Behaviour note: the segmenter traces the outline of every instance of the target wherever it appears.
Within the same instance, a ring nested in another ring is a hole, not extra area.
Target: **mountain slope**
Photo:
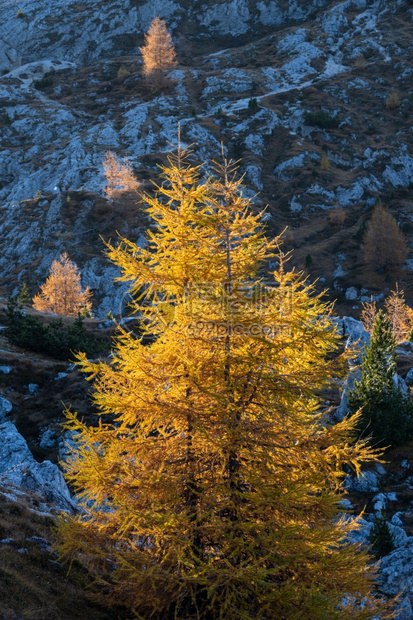
[[[63,2],[51,7],[39,1],[21,4],[20,18],[13,2],[1,2],[0,57],[6,72],[0,80],[0,122],[2,126],[0,162],[1,235],[0,280],[7,295],[25,278],[34,292],[59,252],[67,249],[83,270],[85,283],[93,287],[100,297],[100,315],[121,306],[123,292],[110,284],[116,272],[103,260],[99,234],[113,238],[118,230],[136,239],[147,228],[139,209],[116,209],[101,198],[104,185],[102,158],[107,149],[129,158],[143,187],[158,176],[157,166],[177,139],[178,122],[184,143],[194,143],[200,161],[218,156],[222,141],[231,157],[241,158],[245,181],[251,193],[260,192],[259,204],[269,204],[267,223],[274,234],[288,226],[287,245],[295,248],[298,266],[310,265],[310,275],[325,278],[325,284],[339,291],[355,285],[357,297],[380,291],[387,283],[366,277],[361,260],[360,245],[364,221],[380,196],[395,214],[408,238],[411,232],[411,186],[413,182],[413,160],[411,156],[412,10],[407,0],[322,2],[301,3],[236,1],[223,3],[159,0],[155,2],[96,2],[85,4]],[[171,84],[164,92],[153,93],[142,79],[139,47],[145,30],[156,12],[165,17],[176,44],[180,66],[170,74]],[[413,277],[409,268],[401,274],[410,301]],[[396,106],[385,104],[393,94]]]

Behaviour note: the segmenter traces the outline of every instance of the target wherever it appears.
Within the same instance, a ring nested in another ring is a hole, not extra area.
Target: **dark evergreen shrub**
[[[106,339],[95,336],[84,327],[84,320],[80,315],[70,326],[65,326],[60,318],[53,320],[47,325],[42,323],[39,318],[23,313],[15,298],[11,298],[7,307],[7,324],[5,335],[11,343],[23,348],[36,352],[48,355],[55,358],[64,360],[73,359],[75,353],[81,351],[91,358],[101,354],[109,353],[111,343]]]
[[[334,117],[327,113],[322,111],[319,111],[314,113],[310,112],[305,114],[304,119],[306,124],[312,126],[316,126],[323,129],[328,129],[337,128],[340,122],[338,118]]]
[[[17,300],[19,304],[26,305],[31,303],[31,297],[30,297],[27,285],[24,281],[22,285],[22,286],[17,296]]]
[[[305,260],[305,264],[306,268],[309,268],[313,263],[313,259],[311,255],[312,254],[307,254]]]
[[[258,102],[256,98],[254,97],[250,99],[249,98],[248,106],[248,110],[251,112],[256,112],[258,109]]]
[[[370,539],[371,549],[376,556],[380,558],[392,552],[395,548],[393,538],[386,520],[385,516],[381,514],[380,516],[376,515],[373,528],[370,533]]]
[[[50,76],[46,77],[36,80],[33,81],[33,85],[36,89],[41,90],[53,85],[53,78]]]

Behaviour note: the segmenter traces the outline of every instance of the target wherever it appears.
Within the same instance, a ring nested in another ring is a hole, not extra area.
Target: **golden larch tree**
[[[367,551],[349,542],[350,533],[358,528],[357,522],[339,514],[345,464],[359,473],[361,464],[374,458],[374,452],[354,435],[358,415],[333,426],[320,408],[320,389],[337,374],[344,358],[331,359],[339,340],[330,309],[303,276],[287,269],[277,239],[269,242],[260,225],[262,213],[252,213],[231,161],[215,165],[215,178],[201,179],[183,151],[179,150],[163,170],[163,181],[152,195],[145,195],[149,215],[158,227],[149,232],[145,249],[123,238],[118,246],[108,245],[109,256],[122,271],[121,280],[129,282],[146,333],[156,336],[153,344],[144,347],[141,338],[120,328],[110,363],[92,363],[79,354],[79,364],[94,383],[93,400],[101,415],[99,426],[88,427],[69,411],[67,426],[75,432],[76,448],[64,467],[80,501],[81,513],[60,518],[60,554],[93,568],[106,602],[126,604],[136,618],[203,620],[335,619],[387,617],[380,601],[372,594],[374,570],[369,564]],[[276,257],[278,265],[270,283],[262,281],[263,265]]]
[[[104,153],[104,159],[102,163],[106,179],[105,196],[112,201],[116,198],[120,198],[125,194],[133,192],[134,196],[139,187],[139,183],[136,178],[131,165],[126,158],[121,161],[115,153],[110,151]]]
[[[164,71],[173,68],[177,63],[175,50],[171,35],[168,31],[164,21],[157,16],[152,22],[147,32],[144,37],[144,46],[139,48],[142,55],[143,65],[143,75],[158,84],[164,79]]]
[[[65,252],[60,255],[59,260],[53,260],[48,277],[43,285],[41,286],[40,293],[33,298],[33,306],[36,310],[50,312],[62,315],[71,316],[76,316],[83,310],[90,312],[91,308],[91,293],[89,287],[82,291],[81,282],[81,275],[79,270],[75,263],[70,260],[68,254]]]
[[[384,305],[391,327],[392,331],[397,343],[406,340],[413,327],[413,310],[405,301],[404,291],[396,286],[396,290],[392,291],[386,300]]]
[[[406,340],[413,329],[413,309],[406,303],[405,298],[404,291],[396,286],[396,290],[391,291],[384,303],[384,311],[389,321],[394,339],[399,343]],[[372,300],[371,302],[366,302],[362,304],[363,308],[360,318],[366,330],[372,333],[375,321],[378,311],[376,302]]]
[[[396,221],[389,211],[379,202],[374,209],[371,219],[368,224],[366,233],[364,237],[362,246],[365,262],[368,266],[377,271],[387,272],[400,269],[408,256],[408,247],[405,238]]]

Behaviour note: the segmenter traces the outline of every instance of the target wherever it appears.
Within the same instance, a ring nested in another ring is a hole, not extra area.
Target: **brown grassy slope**
[[[11,500],[8,489],[0,488],[0,620],[85,620],[115,620],[127,617],[118,610],[105,610],[91,600],[87,590],[91,580],[84,571],[74,564],[70,571],[60,563],[50,544],[53,544],[53,517],[32,510],[36,497],[19,497],[18,501]]]
[[[73,565],[69,573],[68,566],[62,566],[52,548],[54,539],[53,528],[55,510],[49,515],[38,511],[43,510],[43,501],[34,495],[16,495],[14,490],[0,487],[0,620],[7,620],[92,620],[115,620],[128,617],[119,610],[105,610],[93,601],[88,590],[92,579],[80,567]],[[0,334],[0,366],[10,366],[10,374],[0,373],[0,392],[14,405],[10,417],[27,441],[32,453],[38,461],[49,459],[57,463],[59,442],[46,449],[39,447],[39,437],[43,429],[50,428],[59,438],[62,433],[64,419],[63,408],[65,403],[77,411],[82,418],[92,424],[95,418],[88,396],[89,386],[83,375],[76,371],[69,372],[68,376],[56,381],[58,373],[66,371],[69,363],[54,360],[50,357],[19,349],[11,344]],[[38,391],[32,395],[27,391],[30,383],[38,384]],[[95,321],[87,321],[89,327],[102,334]],[[42,314],[43,321],[48,322],[52,317]],[[65,323],[74,319],[64,319]]]

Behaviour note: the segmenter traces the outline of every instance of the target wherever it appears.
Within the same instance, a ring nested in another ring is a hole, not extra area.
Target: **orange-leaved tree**
[[[75,432],[76,447],[64,467],[81,503],[82,511],[75,517],[66,516],[60,520],[60,553],[92,567],[108,603],[124,603],[138,619],[315,619],[387,617],[374,593],[374,569],[369,565],[367,552],[348,540],[358,523],[339,514],[345,464],[359,472],[361,464],[376,456],[364,441],[356,441],[357,415],[333,426],[320,408],[320,389],[337,373],[343,359],[331,360],[339,340],[329,308],[300,274],[287,270],[278,239],[269,242],[261,227],[262,213],[252,213],[231,161],[215,166],[215,177],[200,180],[198,170],[180,149],[163,170],[163,180],[154,194],[145,196],[149,214],[158,228],[149,232],[145,249],[124,238],[118,246],[109,245],[109,255],[122,271],[121,279],[129,283],[147,333],[157,336],[152,344],[144,347],[141,338],[120,328],[110,362],[91,363],[81,354],[78,362],[94,383],[93,399],[101,415],[99,426],[88,427],[69,411],[67,426]],[[270,283],[263,281],[264,265],[276,256],[279,263]]]
[[[157,16],[152,22],[144,38],[144,46],[140,48],[143,62],[143,75],[153,81],[158,85],[162,82],[164,70],[172,69],[177,63],[175,50],[171,35],[168,31],[164,21]]]
[[[396,290],[391,291],[384,303],[384,311],[388,318],[394,338],[399,343],[411,338],[413,327],[413,310],[405,301],[404,291],[396,285]],[[366,330],[372,333],[378,311],[376,302],[372,300],[371,302],[366,302],[362,304],[363,308],[360,318]]]
[[[60,255],[59,260],[53,260],[48,277],[43,285],[41,286],[40,293],[33,298],[33,305],[36,310],[56,313],[57,314],[71,316],[77,316],[79,312],[85,311],[90,314],[91,306],[91,293],[88,286],[85,290],[82,290],[81,281],[81,276],[78,268],[75,263],[70,260],[68,254],[65,252]]]
[[[135,194],[139,187],[139,183],[134,174],[132,167],[126,158],[122,162],[113,151],[109,151],[104,153],[105,157],[102,163],[107,183],[104,191],[107,198],[112,201],[116,198],[118,198],[127,193],[133,192]]]

